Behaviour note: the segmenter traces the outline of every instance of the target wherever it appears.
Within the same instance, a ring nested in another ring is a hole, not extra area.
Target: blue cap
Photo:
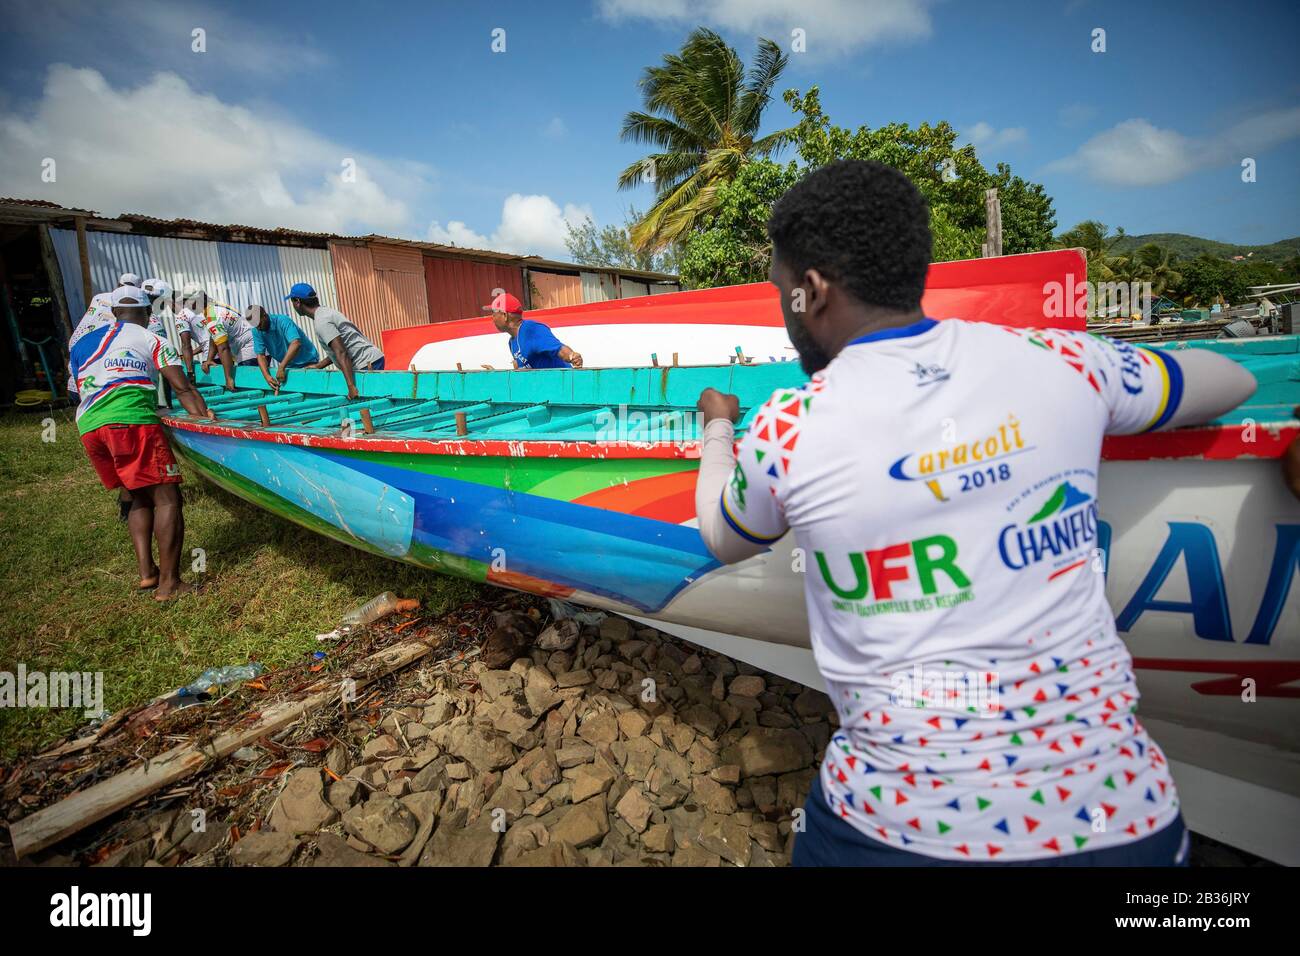
[[[307,283],[297,283],[292,286],[289,295],[285,296],[286,301],[292,299],[305,299],[316,298],[317,294],[311,285]]]

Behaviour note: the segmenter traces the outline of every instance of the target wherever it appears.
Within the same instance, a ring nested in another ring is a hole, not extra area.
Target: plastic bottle
[[[178,697],[197,696],[212,687],[242,682],[258,677],[265,669],[261,661],[248,664],[206,669],[192,684],[178,689]]]
[[[414,610],[419,604],[419,600],[409,599],[399,599],[392,591],[387,591],[344,615],[341,624],[341,629],[349,629],[371,623],[397,611]]]

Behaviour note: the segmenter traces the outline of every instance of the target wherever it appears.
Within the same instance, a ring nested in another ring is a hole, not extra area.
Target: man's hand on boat
[[[583,365],[583,359],[581,355],[568,346],[564,346],[559,353],[559,358],[570,363],[573,368],[581,368]]]
[[[733,394],[723,393],[713,388],[705,388],[701,393],[696,405],[703,416],[703,425],[716,418],[724,418],[736,423],[740,417],[740,409],[738,397]]]

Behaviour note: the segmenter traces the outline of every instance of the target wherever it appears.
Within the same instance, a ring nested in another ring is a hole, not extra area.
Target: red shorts
[[[82,435],[81,439],[92,463],[105,487],[111,489],[122,487],[132,490],[163,483],[180,483],[182,479],[179,467],[172,453],[162,426],[157,423],[143,424],[108,424]]]

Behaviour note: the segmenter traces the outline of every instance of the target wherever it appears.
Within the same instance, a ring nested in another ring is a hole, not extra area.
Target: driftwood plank
[[[205,745],[187,744],[171,749],[152,760],[71,795],[10,825],[10,833],[17,858],[39,851],[124,808],[155,791],[176,782],[268,734],[274,733],[339,697],[341,678],[315,683],[303,699],[283,702],[266,709],[253,724],[222,733]],[[439,641],[407,640],[384,649],[357,663],[352,676],[357,689],[428,655]]]

